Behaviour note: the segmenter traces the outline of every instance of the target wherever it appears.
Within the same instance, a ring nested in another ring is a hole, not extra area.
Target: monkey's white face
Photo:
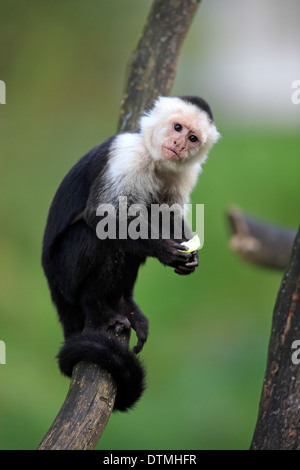
[[[142,133],[144,136],[146,145],[153,159],[157,161],[167,161],[176,166],[180,165],[186,161],[194,161],[203,162],[210,148],[217,140],[219,136],[214,123],[209,117],[205,111],[202,111],[178,98],[164,98],[159,99],[153,110],[141,120]]]
[[[160,146],[160,152],[163,158],[173,161],[183,161],[188,155],[191,150],[197,150],[201,144],[201,134],[199,130],[194,130],[189,121],[180,117],[176,118],[173,118],[169,123],[165,132],[165,137],[163,141],[159,140],[157,133],[154,133],[152,141],[154,146]]]
[[[117,135],[110,150],[108,166],[106,177],[106,185],[109,199],[113,190],[116,201],[119,194],[135,194],[138,198],[138,202],[147,205],[156,193],[158,198],[165,194],[166,200],[181,204],[188,203],[190,193],[196,182],[202,166],[212,145],[218,140],[219,134],[209,113],[195,105],[176,97],[160,97],[153,108],[140,119],[140,133],[122,133]]]

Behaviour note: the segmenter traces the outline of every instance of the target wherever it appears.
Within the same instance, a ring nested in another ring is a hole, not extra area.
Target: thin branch
[[[282,280],[274,309],[267,364],[259,410],[257,424],[250,449],[282,449],[290,450],[295,449],[300,450],[300,366],[294,341],[300,340],[300,228],[299,230],[292,251],[289,263]]]
[[[237,208],[232,208],[227,211],[227,216],[232,235],[229,243],[232,250],[239,254],[242,258],[250,263],[275,269],[283,270],[287,265],[296,234],[295,230],[277,226],[270,224],[248,215]]]
[[[118,126],[119,131],[136,130],[141,112],[151,105],[158,95],[168,96],[171,91],[176,71],[178,60],[182,44],[191,24],[201,0],[155,0],[146,22],[142,36],[135,51],[128,65],[126,85],[121,104],[120,120]]]
[[[173,83],[181,46],[201,0],[155,0],[151,10],[141,39],[129,65],[127,83],[121,107],[118,129],[123,131],[136,129],[140,113],[155,100],[158,95],[168,95]],[[57,417],[39,446],[38,450],[63,449],[93,449],[97,443],[108,421],[113,408],[116,392],[116,388],[111,376],[98,366],[82,362],[74,369],[68,394]],[[129,338],[121,337],[128,344]]]

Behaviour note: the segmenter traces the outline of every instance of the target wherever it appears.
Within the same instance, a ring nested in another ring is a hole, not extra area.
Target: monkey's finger
[[[188,252],[188,247],[186,245],[180,244],[180,245],[177,249],[182,252],[182,251],[190,254],[190,252]]]
[[[174,270],[175,273],[179,275],[188,275],[194,272],[194,269],[193,271],[189,271],[191,270],[184,272],[186,271],[180,270]]]
[[[190,261],[192,257],[190,253],[186,253],[177,251],[178,252],[174,253],[176,260],[179,263],[185,264],[186,262]]]
[[[174,240],[173,239],[172,246],[173,244],[173,248],[177,249],[175,250],[180,250],[181,252],[185,250],[187,251],[188,249],[188,247],[180,242],[178,242]]]
[[[192,255],[190,261],[185,265],[192,265],[197,266],[199,265],[198,252],[196,251],[192,252],[191,255]]]
[[[198,260],[195,260],[185,263],[185,266],[188,267],[197,267],[199,265]]]
[[[190,267],[183,266],[179,266],[173,271],[177,274],[182,275],[187,275],[195,271],[195,267],[190,268]]]

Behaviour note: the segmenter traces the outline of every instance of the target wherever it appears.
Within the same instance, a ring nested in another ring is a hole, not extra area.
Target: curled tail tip
[[[126,411],[132,408],[140,398],[145,388],[145,371],[140,361],[132,352],[122,345],[114,338],[109,338],[104,332],[98,331],[93,331],[89,332],[82,332],[68,337],[57,356],[60,369],[64,375],[71,377],[73,368],[77,363],[82,361],[96,363],[111,374],[117,386],[117,392],[115,401],[114,410]]]

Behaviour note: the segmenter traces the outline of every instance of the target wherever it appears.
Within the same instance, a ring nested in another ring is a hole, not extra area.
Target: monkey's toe
[[[112,329],[115,335],[119,335],[121,333],[125,330],[129,330],[131,328],[131,324],[127,317],[126,317],[122,315],[117,315],[111,319],[108,323],[108,329]]]

